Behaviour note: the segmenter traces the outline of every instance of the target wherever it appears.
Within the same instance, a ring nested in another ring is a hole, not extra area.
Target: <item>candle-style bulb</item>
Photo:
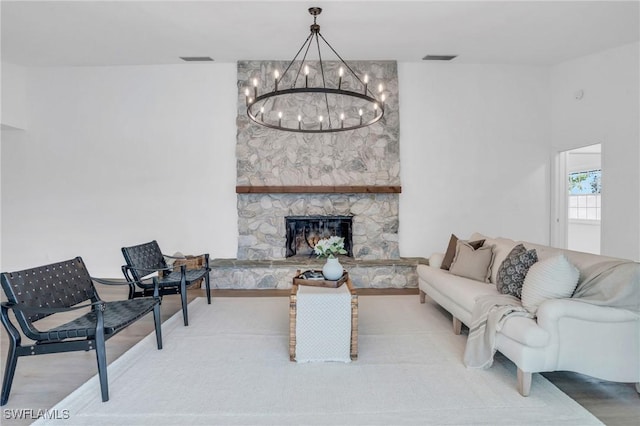
[[[263,121],[264,121],[264,116],[263,118],[264,112],[264,106],[261,106],[260,111],[260,120]]]
[[[364,79],[364,83],[367,84],[369,80],[369,78],[368,74],[365,74]]]
[[[378,104],[376,103],[373,104],[374,111],[376,111],[377,113],[378,108]]]
[[[361,126],[363,122],[363,110],[361,109],[360,108],[358,112],[359,114],[359,122]]]
[[[383,93],[381,96],[381,101],[383,105],[384,105],[386,98],[385,94]]]
[[[378,92],[380,93],[382,92],[384,88],[383,89],[383,84],[379,84],[378,88]]]
[[[309,66],[307,65],[305,65],[304,70],[305,75],[309,75]]]
[[[250,92],[249,89],[250,88],[245,88],[244,95],[245,93],[245,97],[248,97]]]
[[[342,78],[344,71],[342,67],[340,67],[339,70],[339,76],[338,89],[341,89]]]
[[[278,111],[278,115],[279,119],[281,119],[283,115],[284,114],[280,111],[279,113]]]
[[[344,113],[341,113],[340,116],[341,124],[341,128],[344,128],[344,119],[345,117]]]
[[[245,96],[245,100],[247,107],[250,104],[249,99],[249,88],[245,88],[244,92]]]
[[[276,69],[274,72],[274,76],[277,80],[278,79],[280,75],[278,70]]]
[[[253,78],[253,86],[256,87],[258,86],[258,82],[257,78]]]
[[[304,69],[305,77],[305,87],[308,87],[308,81],[309,69],[308,65],[305,65]]]
[[[341,113],[340,115],[340,119],[343,120],[344,120],[345,116],[344,113]]]
[[[320,130],[322,130],[323,120],[323,116],[319,116]]]
[[[298,115],[298,129],[301,129],[301,122],[302,116],[300,115]]]
[[[283,114],[280,110],[278,113],[278,126],[281,127],[281,122]]]
[[[299,116],[297,117],[299,122],[301,121],[302,117],[301,115],[297,115]]]
[[[339,76],[342,77],[344,72],[343,67],[340,67],[339,70]]]

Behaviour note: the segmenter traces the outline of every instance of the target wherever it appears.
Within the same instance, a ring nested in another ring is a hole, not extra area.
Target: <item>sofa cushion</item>
[[[512,295],[521,299],[521,292],[525,277],[530,267],[538,260],[536,250],[527,250],[523,244],[517,244],[511,251],[507,257],[498,268],[496,286],[499,293]]]
[[[491,268],[493,260],[493,250],[491,246],[474,249],[468,242],[458,241],[454,260],[450,268],[450,272],[455,275],[473,279],[479,281],[488,282],[491,272]]]
[[[450,240],[440,267],[445,270],[449,270],[455,256],[457,247],[457,241],[463,241],[467,242],[475,249],[476,249],[482,246],[484,242],[484,239],[481,239],[474,241],[459,240],[457,236],[453,234],[451,234]]]
[[[452,302],[456,306],[460,307],[466,314],[457,317],[467,324],[468,324],[471,318],[471,314],[477,297],[482,295],[497,294],[496,286],[487,285],[481,282],[466,278],[454,275],[450,272],[424,265],[419,265],[417,270],[421,283],[421,289],[425,290],[429,295],[433,292],[428,288],[433,288]],[[423,282],[428,286],[423,288]]]
[[[522,303],[525,308],[534,315],[537,311],[538,307],[545,301],[550,299],[571,297],[577,285],[580,274],[579,270],[568,261],[564,255],[558,255],[538,262],[531,266],[525,278],[522,290]]]

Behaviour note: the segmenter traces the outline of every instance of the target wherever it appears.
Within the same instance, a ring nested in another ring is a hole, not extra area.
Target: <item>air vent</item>
[[[181,57],[179,58],[187,62],[210,62],[215,60],[210,57],[206,56],[197,57],[199,56],[195,56],[191,57]]]
[[[427,55],[421,59],[424,59],[422,60],[437,61],[449,61],[457,57],[457,55]]]

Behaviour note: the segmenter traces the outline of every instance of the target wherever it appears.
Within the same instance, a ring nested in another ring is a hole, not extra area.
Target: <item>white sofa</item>
[[[532,373],[555,371],[573,371],[609,381],[634,383],[640,393],[640,285],[640,263],[626,264],[627,269],[632,268],[632,278],[624,286],[628,285],[626,298],[630,309],[599,305],[573,298],[551,299],[542,303],[538,309],[536,318],[517,316],[508,317],[496,335],[495,348],[517,365],[518,390],[524,397],[530,393]],[[419,265],[417,269],[419,279],[420,301],[425,304],[425,294],[452,314],[454,333],[460,334],[462,323],[469,327],[476,298],[483,295],[498,294],[496,285],[454,275],[439,266],[442,255],[436,254],[430,258],[431,265]],[[554,248],[522,242],[527,249],[536,248],[539,260],[561,253],[580,271],[578,287],[591,267],[602,262],[621,260],[608,257]],[[493,244],[495,257],[492,267],[492,276],[508,252],[517,242],[506,239],[486,239],[484,245]],[[478,234],[474,234],[470,239],[484,238]]]

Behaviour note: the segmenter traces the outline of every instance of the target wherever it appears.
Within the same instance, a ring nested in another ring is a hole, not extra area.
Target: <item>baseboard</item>
[[[290,289],[212,289],[211,292],[212,297],[286,297],[290,295]],[[420,291],[416,288],[356,288],[357,294],[360,295],[378,295],[382,296],[389,295],[418,295]],[[205,295],[204,290],[200,289],[193,290],[195,291],[200,291],[203,297]]]

